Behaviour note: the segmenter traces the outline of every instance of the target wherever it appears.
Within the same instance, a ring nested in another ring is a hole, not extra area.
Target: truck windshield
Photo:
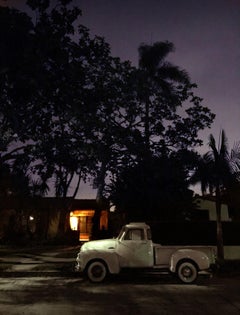
[[[117,238],[117,239],[121,239],[121,238],[125,232],[125,227],[122,227],[122,228]]]

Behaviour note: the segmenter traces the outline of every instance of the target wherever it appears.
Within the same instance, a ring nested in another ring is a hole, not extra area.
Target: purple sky
[[[197,83],[198,87],[196,93],[205,100],[203,104],[210,108],[217,115],[211,130],[204,131],[201,135],[207,145],[209,133],[213,133],[217,140],[221,128],[225,129],[231,147],[234,142],[240,140],[240,7],[240,0],[107,0],[74,0],[79,5],[83,12],[81,22],[89,28],[91,33],[103,36],[111,46],[113,55],[118,56],[123,60],[129,60],[136,66],[138,61],[138,47],[141,42],[148,43],[167,40],[174,43],[176,51],[168,57],[172,62],[186,70],[189,74],[193,82]]]
[[[154,42],[167,40],[173,42],[176,48],[175,52],[169,56],[169,60],[186,70],[189,74],[193,82],[197,83],[198,87],[195,93],[204,99],[203,104],[211,109],[216,115],[215,121],[211,128],[202,132],[201,137],[204,142],[204,147],[199,151],[207,152],[208,134],[212,133],[217,140],[220,130],[224,129],[228,138],[230,149],[235,142],[240,140],[240,0],[74,0],[73,3],[81,8],[83,15],[80,22],[89,28],[92,35],[103,36],[110,45],[113,56],[117,56],[124,60],[129,60],[136,66],[138,61],[138,47],[142,42],[150,44]],[[17,0],[6,0],[5,3],[14,3],[19,9],[25,1]],[[89,190],[84,189],[79,197],[94,197]],[[0,0],[1,5],[4,0]]]

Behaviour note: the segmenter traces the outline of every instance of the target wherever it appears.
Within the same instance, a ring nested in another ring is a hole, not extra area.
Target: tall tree
[[[24,142],[30,138],[25,131],[25,128],[21,129],[20,127],[20,123],[25,124],[24,115],[22,109],[23,104],[28,102],[31,92],[31,81],[28,72],[29,68],[26,65],[26,56],[28,55],[30,42],[32,37],[31,33],[33,25],[30,18],[25,13],[21,13],[14,9],[10,9],[6,7],[0,7],[0,94],[0,166],[6,163],[11,164],[20,154],[23,158],[25,148],[29,146]],[[17,98],[19,102],[15,102]]]
[[[196,86],[190,82],[188,74],[183,70],[165,60],[168,54],[174,50],[173,44],[168,42],[158,42],[152,45],[141,45],[139,49],[139,68],[125,68],[125,81],[121,80],[110,97],[102,100],[101,110],[103,126],[101,133],[102,140],[106,140],[104,154],[108,160],[106,168],[111,176],[111,180],[114,182],[124,169],[135,165],[145,159],[150,159],[154,156],[159,156],[162,152],[166,152],[176,151],[180,149],[192,149],[193,147],[202,143],[198,136],[198,131],[210,126],[215,116],[209,109],[201,105],[201,99],[193,94],[193,90]],[[112,91],[111,84],[106,86]],[[111,99],[111,105],[107,100]],[[101,193],[105,194],[103,188]]]
[[[199,158],[197,167],[191,178],[191,183],[195,183],[200,182],[202,191],[204,194],[208,189],[210,193],[215,195],[216,212],[217,224],[217,252],[219,261],[222,262],[224,259],[224,247],[222,226],[221,215],[221,211],[222,197],[224,192],[229,190],[239,179],[239,172],[237,171],[240,160],[240,151],[233,150],[229,153],[228,149],[227,140],[224,130],[222,130],[220,136],[219,143],[217,147],[215,139],[211,133],[209,140],[209,146],[211,150]]]
[[[174,51],[174,45],[167,41],[165,42],[157,42],[152,45],[141,45],[139,48],[138,97],[141,110],[138,119],[139,130],[142,130],[145,147],[145,152],[152,152],[152,154],[159,151],[163,147],[171,149],[181,149],[190,147],[202,143],[198,138],[198,131],[210,126],[213,120],[214,116],[207,108],[201,105],[201,99],[193,94],[193,88],[197,86],[192,84],[186,71],[179,68],[166,60],[167,56]]]
[[[146,153],[150,151],[150,144],[153,133],[153,124],[156,125],[152,118],[153,114],[155,117],[155,121],[159,122],[159,117],[161,122],[162,118],[159,114],[159,104],[155,103],[156,95],[160,90],[162,95],[168,99],[170,105],[170,99],[176,97],[176,84],[189,84],[189,78],[186,72],[171,64],[165,61],[166,56],[173,51],[173,44],[169,42],[158,42],[151,45],[141,45],[139,48],[139,60],[140,80],[141,92],[138,94],[143,105],[143,117],[142,117],[144,133],[144,141],[146,149]],[[178,104],[174,104],[175,107]]]
[[[97,160],[96,153],[94,154],[93,142],[97,143],[96,134],[99,130],[97,119],[100,107],[97,95],[104,95],[103,87],[112,78],[108,75],[104,77],[107,68],[112,77],[119,72],[117,66],[110,66],[114,59],[110,57],[110,48],[101,37],[90,38],[88,29],[81,25],[76,24],[81,13],[80,9],[70,6],[71,0],[60,0],[53,5],[47,0],[29,0],[28,3],[36,17],[33,21],[25,14],[13,9],[0,7],[1,20],[3,24],[0,33],[1,54],[0,75],[1,82],[0,107],[1,134],[0,145],[1,158],[12,160],[16,157],[17,151],[27,156],[30,164],[30,169],[33,174],[40,177],[45,184],[52,178],[55,182],[55,191],[57,196],[66,196],[75,178],[86,180],[87,176],[96,168]],[[14,148],[11,157],[10,152],[11,146]],[[78,184],[72,196],[77,193]]]
[[[78,19],[81,13],[79,9],[71,6],[71,0],[60,0],[53,4],[46,0],[29,0],[27,2],[35,14],[33,20],[25,14],[13,9],[0,7],[1,21],[5,21],[0,32],[0,42],[2,55],[0,67],[0,100],[1,104],[0,111],[1,128],[2,136],[0,142],[0,162],[13,161],[17,156],[17,149],[14,147],[10,156],[10,148],[15,145],[19,146],[18,152],[25,156],[28,163],[27,170],[35,177],[40,177],[41,188],[46,188],[50,181],[54,181],[55,195],[61,197],[66,197],[77,176],[77,183],[71,196],[74,197],[78,191],[80,180],[84,180],[97,166],[97,160],[93,145],[95,131],[94,124],[98,109],[94,97],[97,93],[101,94],[101,84],[104,85],[103,69],[111,58],[109,46],[99,37],[90,38],[88,29],[81,25],[77,25]],[[61,222],[66,222],[66,214],[63,210]]]

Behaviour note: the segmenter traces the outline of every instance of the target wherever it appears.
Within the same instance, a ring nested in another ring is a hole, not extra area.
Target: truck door
[[[153,267],[153,248],[152,241],[148,239],[147,235],[144,234],[145,230],[140,228],[133,228],[131,229],[127,229],[123,234],[121,238],[118,243],[117,252],[119,256],[120,266],[123,267]]]

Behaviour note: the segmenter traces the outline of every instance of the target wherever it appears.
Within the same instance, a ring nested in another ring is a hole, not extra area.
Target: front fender
[[[93,250],[94,251],[90,251],[81,253],[80,258],[79,256],[79,261],[81,261],[81,270],[84,271],[90,261],[99,260],[104,261],[106,264],[110,273],[112,274],[116,274],[120,272],[120,268],[119,261],[117,254],[115,252],[111,252],[107,251],[108,252],[103,251],[99,251]]]
[[[191,249],[180,249],[173,253],[170,260],[170,271],[172,272],[176,272],[178,262],[182,260],[190,260],[194,262],[200,271],[201,270],[205,270],[209,269],[210,265],[210,261],[208,256],[203,252],[197,250]]]

